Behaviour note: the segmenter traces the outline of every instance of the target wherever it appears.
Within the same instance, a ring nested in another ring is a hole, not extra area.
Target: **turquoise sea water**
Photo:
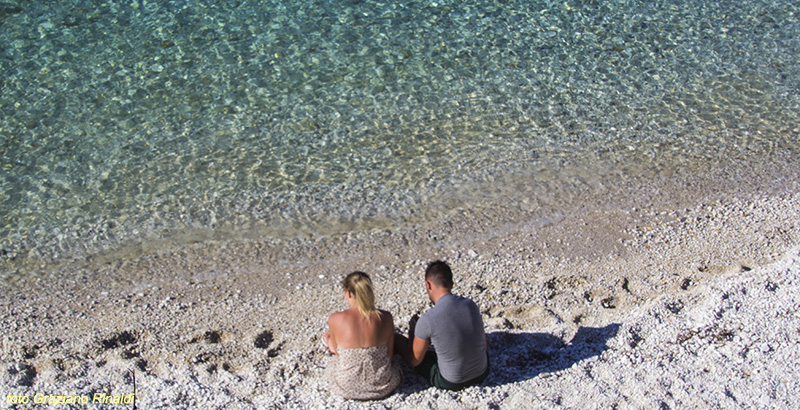
[[[795,1],[484,1],[185,1],[0,0],[0,258],[7,262],[28,259],[51,261],[113,249],[123,243],[184,235],[265,236],[306,236],[423,222],[457,206],[492,206],[493,202],[535,197],[539,205],[564,187],[598,178],[621,184],[630,176],[694,168],[797,151],[800,109],[800,8]]]

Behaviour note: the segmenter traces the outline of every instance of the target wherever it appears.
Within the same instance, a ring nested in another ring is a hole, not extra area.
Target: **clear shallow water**
[[[29,258],[51,260],[111,249],[121,243],[201,231],[215,235],[297,236],[425,222],[454,206],[492,206],[493,202],[535,197],[540,203],[567,187],[595,178],[622,184],[629,176],[769,157],[775,152],[797,151],[800,77],[800,7],[790,1],[674,1],[657,4],[635,1],[416,1],[394,2],[360,1],[21,1],[0,6],[0,256],[7,261]]]

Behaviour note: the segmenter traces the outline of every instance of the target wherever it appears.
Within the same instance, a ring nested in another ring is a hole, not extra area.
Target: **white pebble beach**
[[[133,408],[127,401],[135,391],[136,409],[387,408],[598,408],[792,408],[800,390],[796,367],[800,360],[800,234],[800,195],[792,176],[764,187],[724,188],[683,196],[678,189],[653,188],[653,196],[616,205],[582,206],[549,221],[484,217],[477,211],[463,210],[449,220],[414,227],[289,240],[205,241],[120,257],[98,256],[81,265],[72,263],[22,279],[8,278],[1,283],[0,391],[5,408]],[[348,401],[330,394],[323,376],[326,356],[320,342],[328,314],[346,307],[338,282],[350,271],[363,270],[372,276],[379,306],[393,313],[398,331],[407,331],[407,319],[429,307],[421,280],[427,262],[445,259],[455,271],[455,293],[472,298],[481,308],[490,345],[491,374],[483,385],[452,393],[431,388],[405,366],[405,380],[392,396],[373,402]],[[74,404],[48,405],[47,400],[63,400]]]

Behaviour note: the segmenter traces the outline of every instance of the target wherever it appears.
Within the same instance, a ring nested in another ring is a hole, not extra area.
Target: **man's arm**
[[[430,341],[421,339],[414,336],[412,349],[410,349],[410,357],[406,359],[407,363],[411,366],[414,367],[418,366],[423,360],[430,344]]]
[[[408,337],[398,334],[395,335],[395,352],[399,353],[403,357],[404,361],[412,367],[416,367],[421,363],[430,344],[430,341],[429,341],[415,337],[415,329],[419,316],[414,314],[409,322],[409,330]]]

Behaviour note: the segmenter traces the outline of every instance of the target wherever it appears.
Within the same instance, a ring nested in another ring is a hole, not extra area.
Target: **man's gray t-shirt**
[[[425,340],[429,340],[435,349],[440,373],[448,381],[452,383],[466,382],[483,374],[487,367],[486,343],[482,319],[477,305],[470,299],[448,293],[439,298],[433,308],[423,314],[418,320],[415,330],[415,337]]]

